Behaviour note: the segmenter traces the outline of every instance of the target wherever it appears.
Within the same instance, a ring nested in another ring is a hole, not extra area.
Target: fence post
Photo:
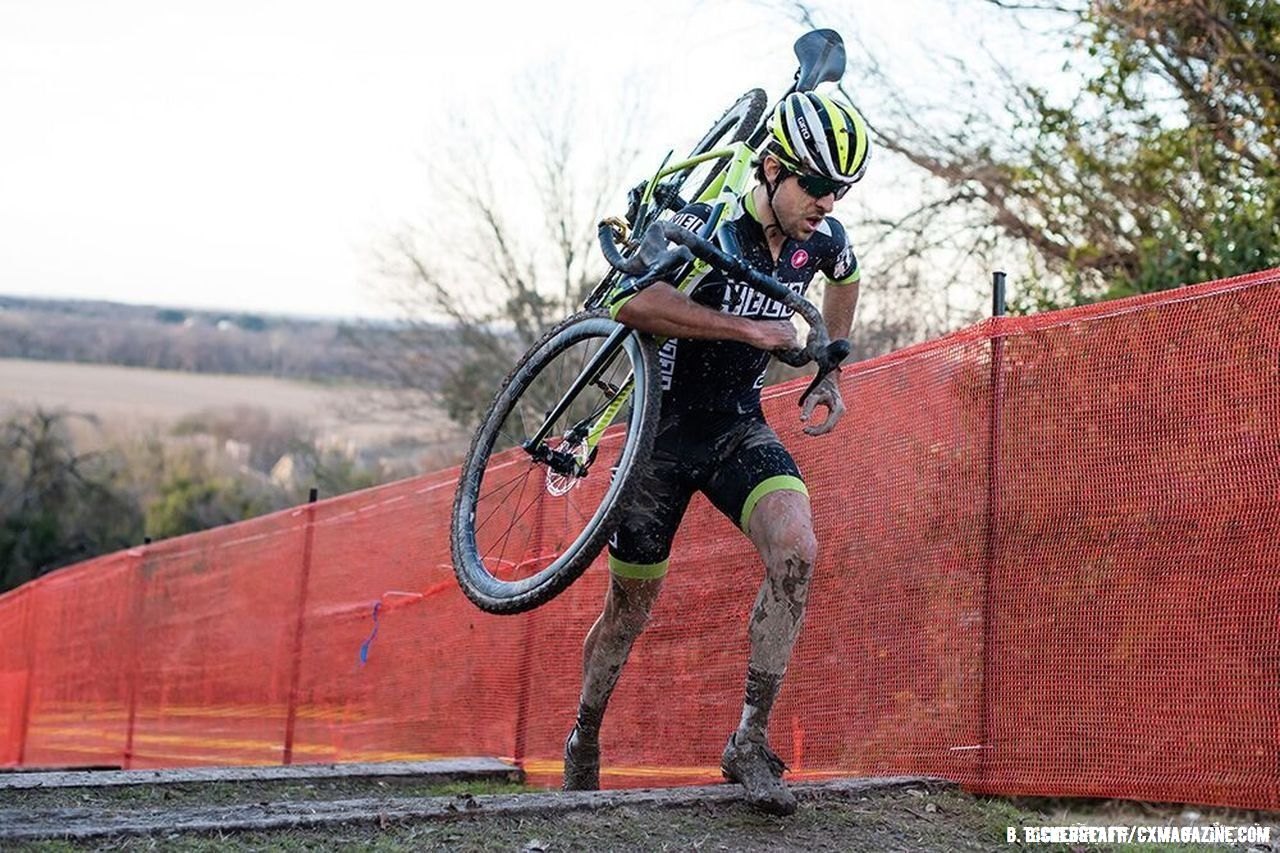
[[[23,707],[19,723],[19,749],[17,757],[17,767],[23,767],[25,760],[28,732],[35,678],[35,664],[34,629],[35,617],[34,613],[37,603],[37,590],[29,590],[25,593],[24,604],[24,634],[26,646],[26,674]]]
[[[143,632],[142,627],[144,603],[144,552],[138,551],[133,566],[133,598],[131,614],[132,646],[130,651],[127,711],[127,732],[122,764],[124,770],[132,769],[134,754],[138,684],[140,676],[140,648]],[[151,542],[150,537],[144,537],[144,545]]]
[[[318,498],[318,489],[312,486],[309,493],[305,526],[304,543],[297,598],[297,612],[291,661],[291,668],[282,763],[288,766],[292,763],[304,634],[305,618],[314,536],[315,504]]]
[[[992,621],[995,613],[992,577],[995,563],[998,556],[997,521],[999,510],[998,478],[1000,462],[1001,416],[1003,410],[1004,386],[1003,370],[1004,338],[1002,329],[995,324],[991,338],[991,405],[989,426],[987,508],[983,566],[982,628],[982,677],[979,762],[978,769],[980,784],[988,788],[989,760],[992,749],[992,706],[993,700],[991,683],[994,664]],[[1005,312],[1005,273],[997,270],[993,275],[993,317],[1003,317]]]

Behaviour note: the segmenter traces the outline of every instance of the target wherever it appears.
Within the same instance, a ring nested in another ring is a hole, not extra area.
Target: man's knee
[[[818,545],[816,538],[811,526],[806,525],[787,532],[779,548],[784,557],[784,562],[789,562],[794,567],[794,571],[806,575],[810,574],[817,557]]]
[[[793,491],[779,491],[767,495],[757,508],[753,516],[750,536],[759,550],[770,574],[780,572],[793,576],[802,575],[807,578],[817,557],[818,545],[813,529],[810,509],[806,495]]]
[[[798,521],[792,524],[778,526],[772,532],[766,549],[762,550],[766,569],[766,583],[772,590],[773,596],[788,609],[794,622],[798,625],[806,608],[813,567],[817,552],[817,544],[811,524]]]

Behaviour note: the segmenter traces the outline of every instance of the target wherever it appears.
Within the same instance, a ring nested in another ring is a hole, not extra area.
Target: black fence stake
[[[993,620],[997,617],[996,591],[993,587],[993,575],[1000,557],[998,533],[1000,506],[999,476],[1001,465],[1001,420],[1004,407],[1004,359],[1005,339],[998,328],[993,328],[991,342],[991,403],[988,442],[988,480],[987,511],[983,567],[982,614],[982,672],[981,707],[978,736],[979,748],[977,774],[982,785],[989,782],[991,757],[993,748],[993,700],[996,663],[993,650],[995,635]],[[1006,273],[997,270],[992,276],[993,290],[992,312],[994,317],[1005,316],[1005,293]]]
[[[292,655],[290,660],[291,668],[283,750],[281,763],[287,766],[292,764],[295,731],[297,715],[304,639],[304,633],[314,537],[315,507],[309,506],[306,511],[305,533],[297,596],[297,608]],[[310,487],[308,504],[314,504],[318,498],[318,488]]]

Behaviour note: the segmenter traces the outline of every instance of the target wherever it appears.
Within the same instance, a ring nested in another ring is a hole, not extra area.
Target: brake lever
[[[669,278],[671,273],[683,265],[693,260],[692,254],[683,247],[677,247],[673,250],[666,251],[657,259],[657,263],[643,275],[632,279],[621,286],[612,295],[608,303],[615,304],[626,299],[660,280]]]
[[[598,225],[599,243],[607,261],[616,269],[624,273],[639,277],[647,284],[653,281],[651,274],[656,272],[660,275],[670,272],[680,265],[692,261],[694,257],[689,249],[681,245],[668,249],[668,240],[659,229],[651,228],[646,230],[635,253],[629,257],[623,258],[614,241],[617,227],[607,219]]]
[[[831,373],[840,371],[842,362],[847,358],[851,349],[849,341],[845,339],[838,339],[829,343],[824,349],[814,360],[818,363],[818,369],[814,378],[800,397],[798,401],[798,406],[803,406],[809,396],[822,381]]]
[[[659,230],[651,228],[646,230],[639,247],[634,257],[639,259],[646,269],[668,271],[673,268],[679,263],[683,263],[693,259],[692,253],[686,248],[682,246],[677,246],[672,249],[668,249],[668,240]]]

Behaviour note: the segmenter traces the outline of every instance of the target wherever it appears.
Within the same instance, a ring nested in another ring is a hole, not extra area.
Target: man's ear
[[[765,155],[761,162],[763,173],[768,184],[771,185],[776,181],[780,168],[780,164],[778,160],[771,155]]]

